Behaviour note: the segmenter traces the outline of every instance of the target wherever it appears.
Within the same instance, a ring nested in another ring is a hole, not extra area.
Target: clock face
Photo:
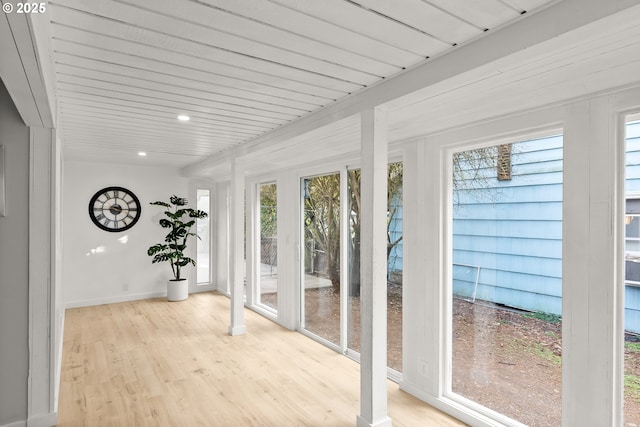
[[[130,191],[121,187],[107,187],[95,193],[88,205],[89,215],[95,225],[106,231],[113,232],[117,232],[124,231],[132,227],[140,219],[141,207],[138,198]]]

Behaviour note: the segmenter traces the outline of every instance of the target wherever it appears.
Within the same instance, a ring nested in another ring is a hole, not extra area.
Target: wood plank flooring
[[[289,331],[249,310],[245,312],[248,334],[234,337],[228,335],[229,299],[217,293],[193,294],[187,301],[171,303],[157,299],[66,310],[66,318],[59,406],[59,427],[92,426],[353,426],[359,411],[359,364],[296,332]],[[389,412],[395,426],[458,426],[464,425],[402,391],[395,383],[389,382]]]

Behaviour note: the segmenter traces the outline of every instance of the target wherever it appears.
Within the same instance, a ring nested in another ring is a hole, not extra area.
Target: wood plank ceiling
[[[549,0],[198,0],[55,0],[49,2],[53,50],[65,157],[70,160],[91,160],[136,163],[138,151],[147,152],[146,163],[180,167],[239,145],[343,98],[367,88],[521,17],[524,13],[548,4]],[[177,115],[189,115],[190,121],[177,121]]]

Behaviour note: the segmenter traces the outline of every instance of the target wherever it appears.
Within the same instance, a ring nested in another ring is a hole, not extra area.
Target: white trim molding
[[[29,367],[27,404],[28,426],[49,426],[56,424],[55,403],[56,377],[55,373],[56,365],[55,359],[56,347],[56,310],[54,294],[55,286],[55,225],[56,213],[54,209],[55,189],[55,131],[51,129],[30,127],[30,178],[29,201]]]

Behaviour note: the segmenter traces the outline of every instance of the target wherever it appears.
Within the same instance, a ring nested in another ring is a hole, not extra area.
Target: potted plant
[[[151,205],[157,205],[166,208],[164,212],[166,217],[159,220],[160,226],[170,230],[164,239],[164,243],[159,243],[149,247],[147,252],[149,256],[153,257],[152,263],[169,262],[171,267],[174,278],[169,280],[167,284],[167,300],[172,301],[180,301],[188,298],[188,280],[182,277],[182,268],[189,264],[196,265],[196,261],[185,255],[189,236],[198,236],[189,230],[195,225],[197,220],[209,216],[206,212],[185,207],[188,199],[172,195],[169,203],[161,201],[152,202]]]

